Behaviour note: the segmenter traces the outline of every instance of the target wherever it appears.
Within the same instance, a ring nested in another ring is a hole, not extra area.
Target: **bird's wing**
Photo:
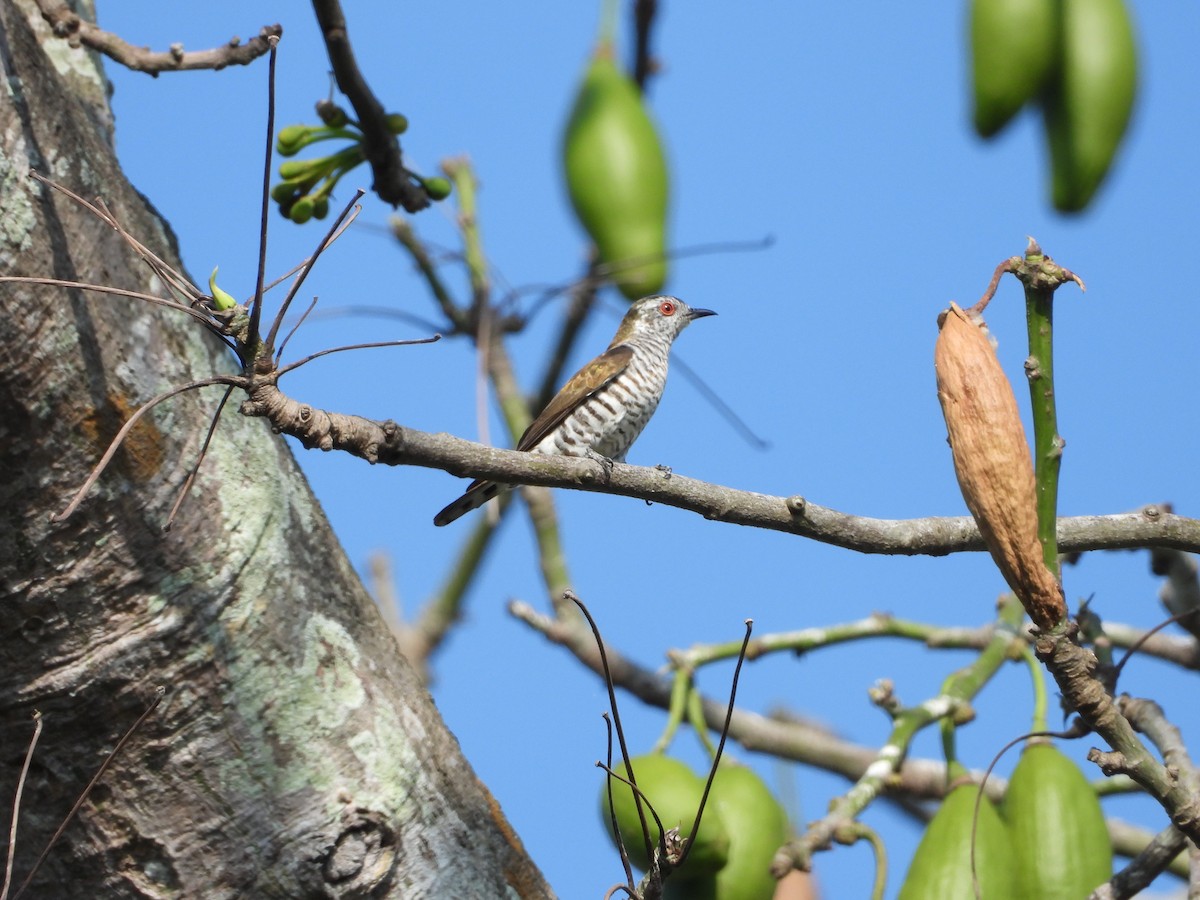
[[[517,450],[530,451],[565,420],[572,411],[610,383],[626,369],[633,355],[633,349],[627,345],[618,345],[609,349],[577,372],[556,395],[525,431],[518,443]]]

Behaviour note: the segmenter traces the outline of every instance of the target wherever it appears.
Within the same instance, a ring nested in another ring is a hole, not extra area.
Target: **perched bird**
[[[654,413],[665,387],[669,352],[674,339],[695,319],[716,314],[712,310],[693,308],[671,296],[648,296],[632,303],[607,350],[578,371],[564,386],[523,434],[516,449],[540,454],[598,458],[604,461],[623,462],[629,449]],[[457,499],[435,515],[434,524],[442,527],[488,501],[510,486],[478,479]]]

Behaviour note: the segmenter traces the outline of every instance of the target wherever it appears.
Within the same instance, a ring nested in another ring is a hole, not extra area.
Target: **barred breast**
[[[538,445],[535,452],[576,456],[586,456],[588,450],[614,461],[623,462],[628,451],[653,414],[662,396],[667,374],[667,353],[669,346],[637,347],[628,367],[604,389],[590,397],[568,416],[561,425]]]

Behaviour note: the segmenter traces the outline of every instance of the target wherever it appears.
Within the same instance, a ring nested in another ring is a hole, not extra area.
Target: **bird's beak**
[[[717,315],[716,311],[700,308],[690,308],[688,315],[689,320],[692,320],[704,317]]]

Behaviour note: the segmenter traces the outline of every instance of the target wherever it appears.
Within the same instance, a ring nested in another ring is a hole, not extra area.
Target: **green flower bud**
[[[399,135],[405,133],[408,127],[408,120],[404,115],[397,113],[387,114],[386,120],[387,125],[392,134]]]
[[[439,201],[448,197],[452,189],[451,183],[447,179],[439,177],[433,177],[420,180],[426,192],[432,200]]]
[[[311,130],[309,126],[301,125],[292,125],[284,128],[278,133],[276,145],[278,153],[287,156],[294,155],[304,144],[306,138]]]
[[[290,214],[292,221],[298,224],[302,224],[306,222],[313,216],[315,204],[313,200],[307,195],[296,200],[291,209]]]
[[[216,285],[216,277],[218,273],[218,267],[214,267],[209,279],[210,292],[217,310],[223,310],[230,309],[237,306],[237,301],[232,296]]]

